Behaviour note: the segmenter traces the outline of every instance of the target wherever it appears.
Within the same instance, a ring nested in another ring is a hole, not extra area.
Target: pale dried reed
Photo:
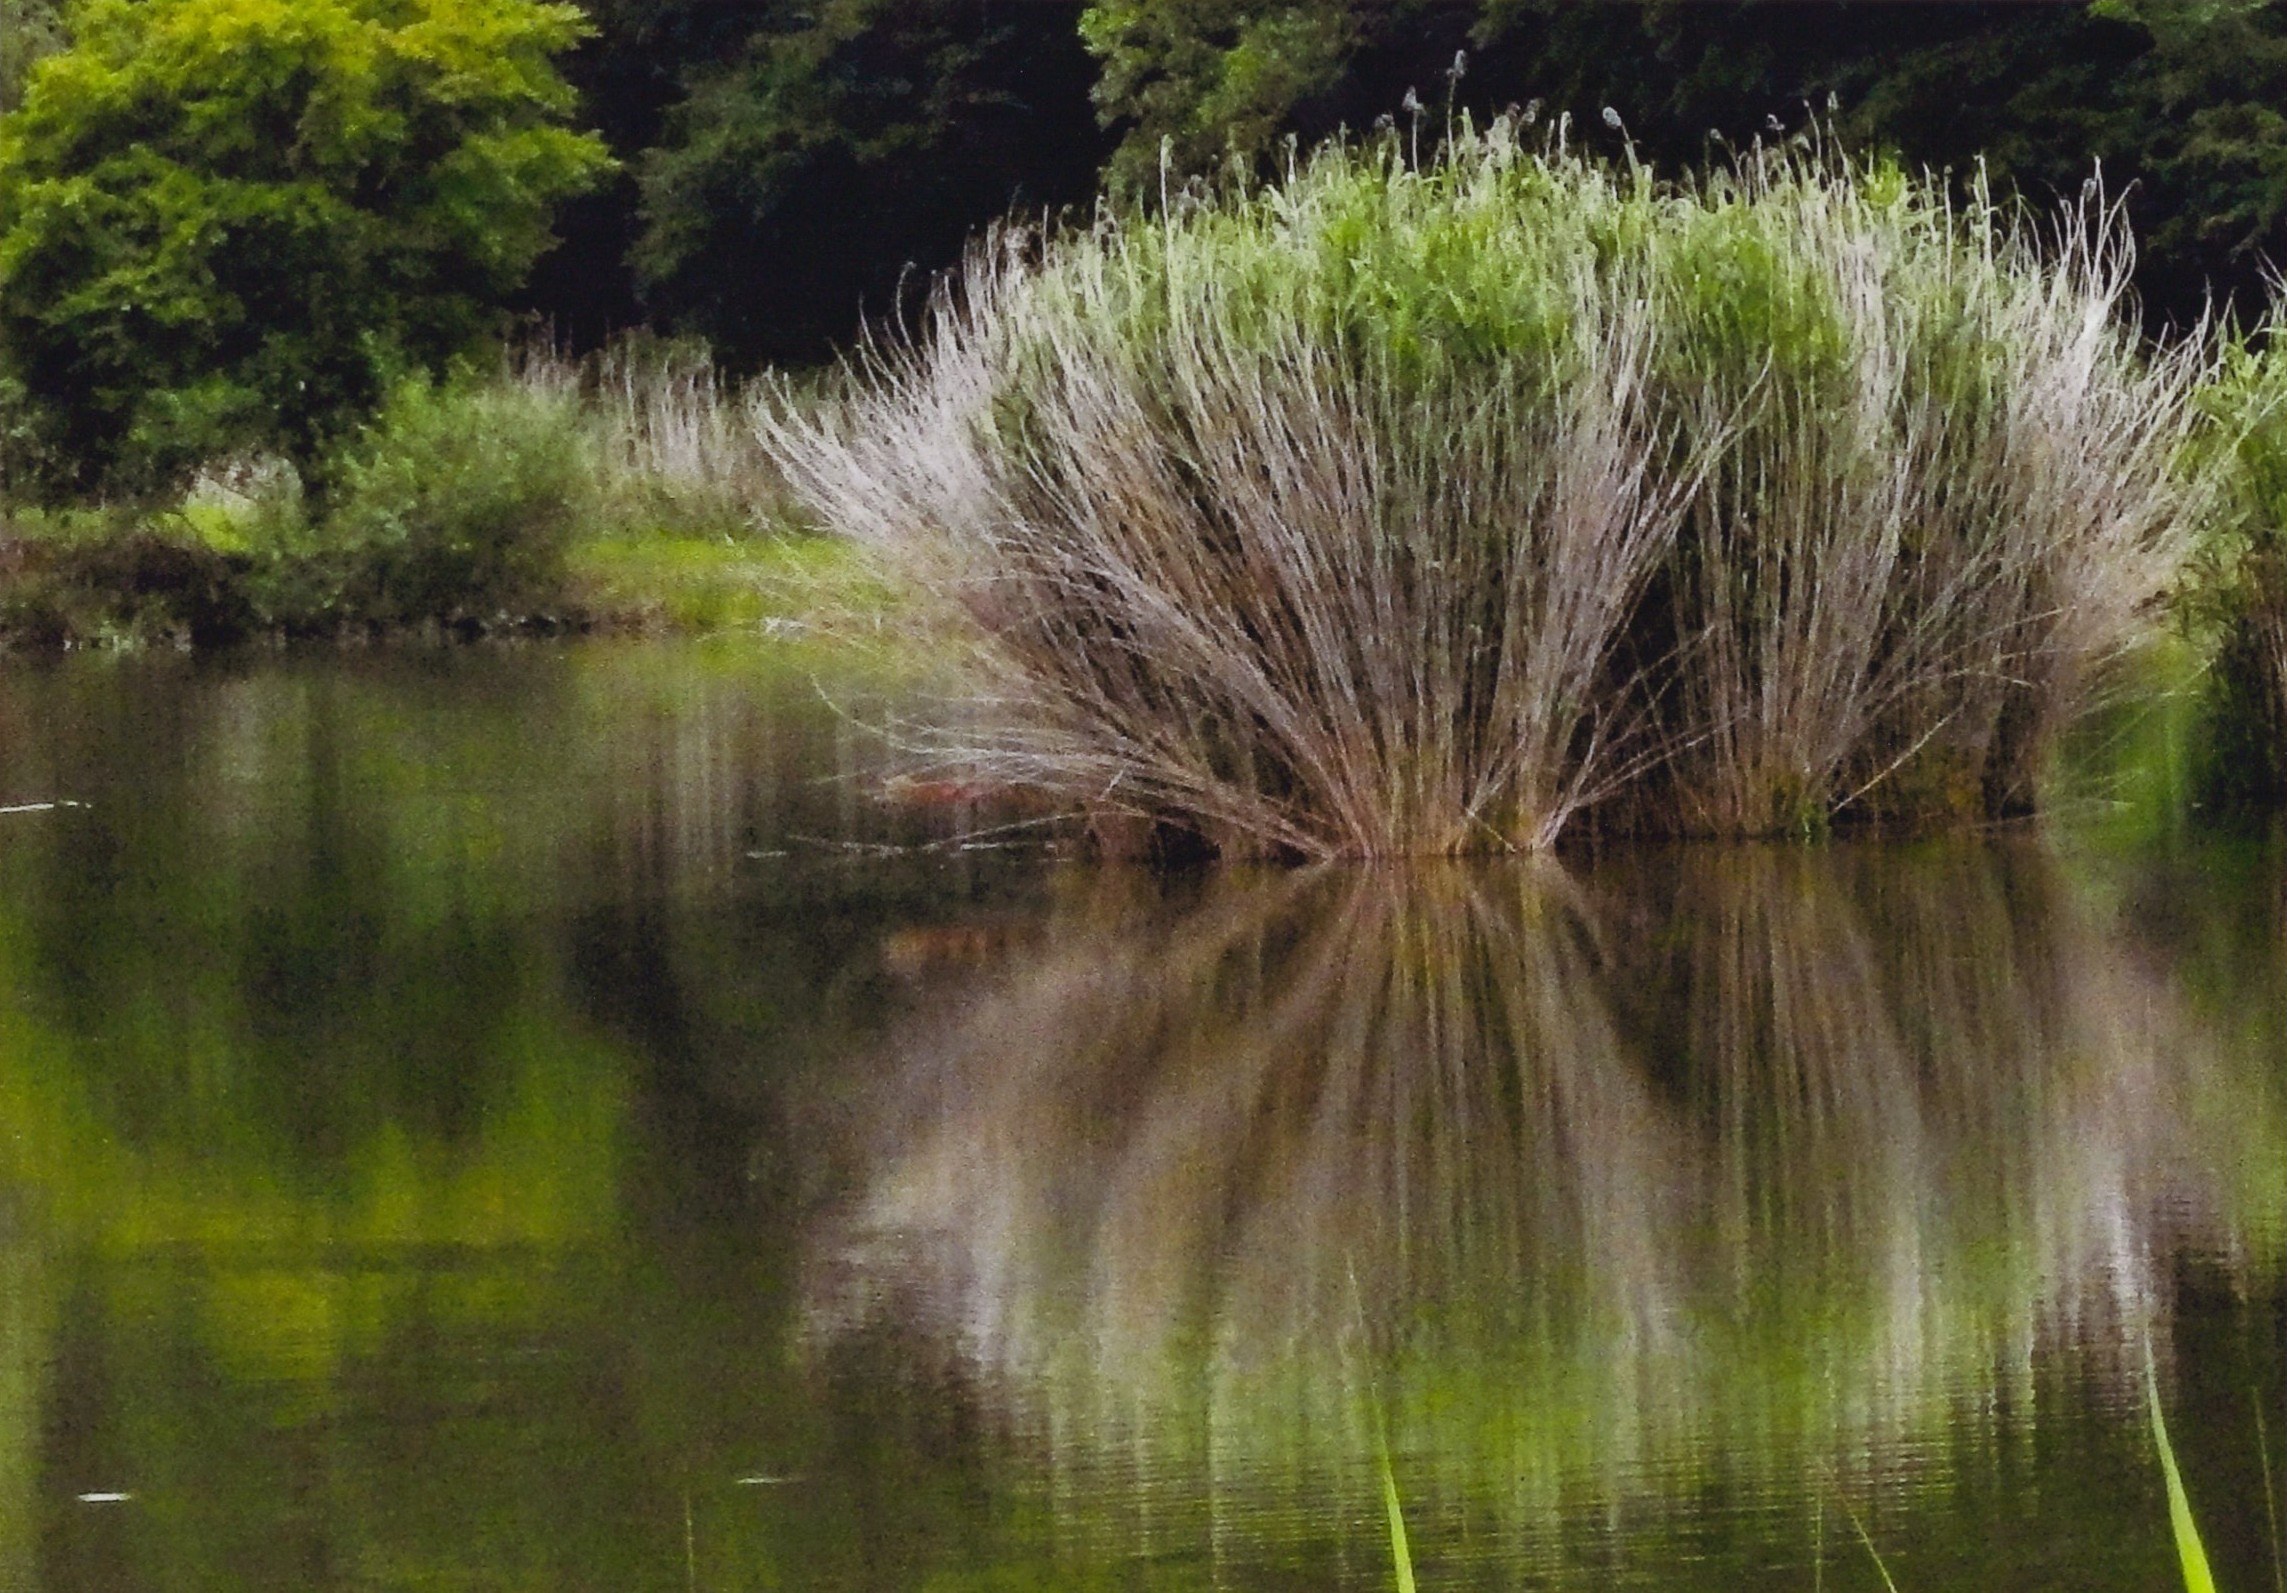
[[[1759,151],[1690,192],[1665,255],[1675,391],[1704,411],[1742,417],[1694,500],[1674,565],[1677,615],[1656,627],[1673,638],[1673,759],[1648,822],[1654,829],[1737,835],[1820,829],[1850,804],[1913,823],[2027,812],[2060,730],[2087,708],[2107,665],[2144,634],[2205,516],[2214,476],[2177,469],[2198,418],[2191,396],[2213,363],[2206,329],[2155,353],[2140,349],[2121,317],[2132,253],[2119,217],[2094,190],[2043,234],[1974,193],[1962,211],[1888,173]]]
[[[699,345],[634,337],[621,339],[584,358],[574,358],[544,344],[517,349],[510,360],[511,379],[525,388],[578,398],[585,449],[598,483],[605,521],[619,529],[701,531],[736,535],[782,522],[788,508],[786,484],[748,425],[742,396]]]
[[[2147,357],[2120,319],[2128,249],[2117,215],[2093,198],[2043,238],[1982,202],[1961,213],[1901,174],[1799,150],[1759,152],[1692,188],[1519,143],[1505,121],[1416,168],[1394,146],[1324,149],[1268,192],[1171,196],[1157,218],[1107,215],[1085,233],[999,232],[935,301],[921,335],[870,344],[840,405],[756,404],[756,432],[820,523],[874,545],[946,602],[993,701],[946,749],[990,770],[1241,853],[1384,855],[1548,848],[1585,809],[1634,829],[1739,834],[1821,827],[1852,805],[1916,820],[2015,811],[2106,660],[2136,638],[2189,543],[2205,490],[2176,472],[2210,342],[2203,334]]]

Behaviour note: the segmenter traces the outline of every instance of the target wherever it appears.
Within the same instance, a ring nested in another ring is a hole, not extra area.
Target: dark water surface
[[[956,806],[875,803],[877,699],[756,646],[596,646],[247,663],[88,659],[0,671],[0,804],[85,803],[0,815],[0,1589],[1377,1589],[1395,1586],[1383,1479],[1395,1487],[1421,1588],[1863,1589],[1939,1590],[2181,1587],[2148,1408],[2155,1390],[2226,1593],[2279,1587],[2275,1497],[2287,1480],[2287,856],[2268,842],[2121,848],[2028,838],[1893,849],[1666,849],[1543,865],[1147,877],[1020,850],[913,849],[963,821]]]

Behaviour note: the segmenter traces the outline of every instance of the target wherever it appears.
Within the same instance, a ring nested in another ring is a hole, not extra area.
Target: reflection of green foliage
[[[0,747],[0,781],[62,779],[98,805],[0,825],[0,1285],[0,1575],[60,1476],[127,1485],[138,1497],[111,1517],[119,1559],[81,1567],[90,1585],[300,1585],[320,1558],[386,1583],[627,1588],[681,1563],[680,1520],[649,1497],[690,1467],[713,1564],[749,1540],[728,1479],[757,1464],[752,1438],[793,1416],[769,1391],[783,1242],[771,1235],[694,1311],[677,1227],[659,1247],[636,1237],[685,1174],[635,1101],[647,1067],[712,1072],[748,1092],[809,1061],[835,1017],[831,983],[868,931],[802,924],[794,954],[778,956],[767,918],[641,914],[725,881],[751,840],[720,809],[728,749],[779,749],[806,770],[829,761],[810,678],[745,650],[598,647],[579,654],[384,658],[205,672],[169,659],[88,659],[0,680],[0,722],[41,727]],[[590,938],[648,963],[624,979],[583,966]],[[758,1381],[725,1423],[725,1385],[752,1374]],[[46,1574],[67,1577],[79,1562],[57,1549]]]
[[[25,1014],[53,1007],[36,935],[13,909],[0,927],[0,1107],[11,1129],[0,1149],[0,1193],[37,1217],[51,1272],[106,1280],[100,1325],[66,1314],[70,1342],[110,1347],[102,1427],[76,1438],[139,1492],[141,1565],[160,1581],[218,1586],[290,1549],[261,1528],[276,1516],[277,1481],[261,1463],[283,1432],[323,1430],[371,1395],[358,1390],[410,1345],[483,1343],[560,1331],[570,1306],[552,1274],[610,1264],[620,1242],[626,1062],[525,989],[509,1014],[391,1007],[412,992],[385,980],[353,1025],[341,1008],[290,1049],[247,1006],[246,967],[227,954],[177,960],[169,973],[114,950],[102,986],[120,1006],[96,1032],[76,1034]],[[472,1528],[497,1566],[564,1536],[560,1522],[506,1535],[491,1493],[526,1437],[504,1430],[488,1440],[462,1423],[424,1462],[486,1488],[426,1514],[442,1531],[340,1521],[328,1530],[429,1558],[440,1575],[467,1563]],[[402,1507],[416,1495],[391,1473],[334,1486]],[[440,1275],[409,1261],[441,1255],[464,1258]],[[76,1454],[45,1456],[47,1466],[90,1463]],[[433,1101],[467,1103],[438,1122]],[[187,1387],[174,1368],[205,1368]]]
[[[315,1070],[328,1098],[315,1121],[278,1098],[310,1091],[269,1066],[288,1060],[245,1034],[231,963],[209,960],[163,998],[80,1040],[20,1015],[36,982],[21,921],[0,933],[0,980],[18,995],[0,1030],[0,1097],[14,1131],[0,1150],[0,1183],[32,1198],[77,1241],[122,1255],[186,1245],[231,1248],[560,1246],[600,1242],[612,1234],[621,1084],[613,1053],[524,1014],[479,1030],[481,1054],[416,1057],[423,1072],[445,1063],[475,1097],[458,1125],[407,1122],[423,1105],[296,1047],[295,1056]],[[341,1025],[362,1049],[390,1008],[384,991],[361,1026]],[[320,1169],[307,1166],[311,1130],[326,1149]],[[448,1005],[439,1031],[469,1014]]]

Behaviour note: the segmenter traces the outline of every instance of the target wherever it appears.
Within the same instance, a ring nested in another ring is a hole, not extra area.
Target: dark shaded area
[[[566,213],[563,246],[540,265],[519,304],[580,348],[636,322],[706,338],[732,367],[815,361],[856,334],[862,318],[886,318],[957,258],[973,232],[1001,216],[1085,203],[1105,146],[1088,97],[1094,66],[1078,40],[1079,5],[998,0],[831,0],[819,5],[604,4],[595,13],[602,31],[570,65],[596,124],[628,165],[614,186]]]

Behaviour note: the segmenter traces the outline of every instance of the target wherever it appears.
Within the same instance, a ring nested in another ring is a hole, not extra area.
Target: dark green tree
[[[916,288],[955,258],[975,230],[1008,212],[1075,204],[1091,195],[1103,147],[1087,99],[1092,66],[1078,39],[1076,5],[987,0],[818,0],[814,5],[773,7],[726,62],[689,68],[683,97],[663,114],[659,142],[635,159],[641,227],[633,255],[645,304],[666,327],[704,334],[734,363],[813,360],[856,331],[861,313],[892,314],[902,284]]]
[[[637,170],[643,153],[660,144],[668,112],[685,98],[688,80],[738,58],[758,32],[784,32],[798,24],[787,0],[581,0],[594,29],[561,63],[579,96],[581,121],[600,135],[621,165],[603,181],[564,204],[558,216],[559,245],[539,260],[513,303],[571,349],[589,350],[650,319],[638,287],[632,256],[641,225]]]
[[[1160,174],[1163,158],[1172,176],[1201,171],[1231,154],[1259,160],[1283,134],[1314,132],[1340,101],[1352,97],[1359,53],[1370,43],[1393,36],[1418,6],[1369,5],[1362,0],[1332,0],[1308,5],[1266,0],[1098,0],[1082,17],[1081,35],[1102,66],[1093,95],[1105,121],[1125,132],[1107,165],[1106,177],[1113,189],[1148,193]]]
[[[373,405],[397,372],[441,365],[493,327],[496,307],[548,244],[551,209],[608,167],[599,142],[564,127],[572,96],[551,62],[586,26],[574,7],[514,0],[95,0],[74,13],[74,43],[32,70],[21,108],[0,121],[0,355],[48,432],[49,457],[70,461],[68,485],[148,486],[216,452],[270,446],[306,455]]]

